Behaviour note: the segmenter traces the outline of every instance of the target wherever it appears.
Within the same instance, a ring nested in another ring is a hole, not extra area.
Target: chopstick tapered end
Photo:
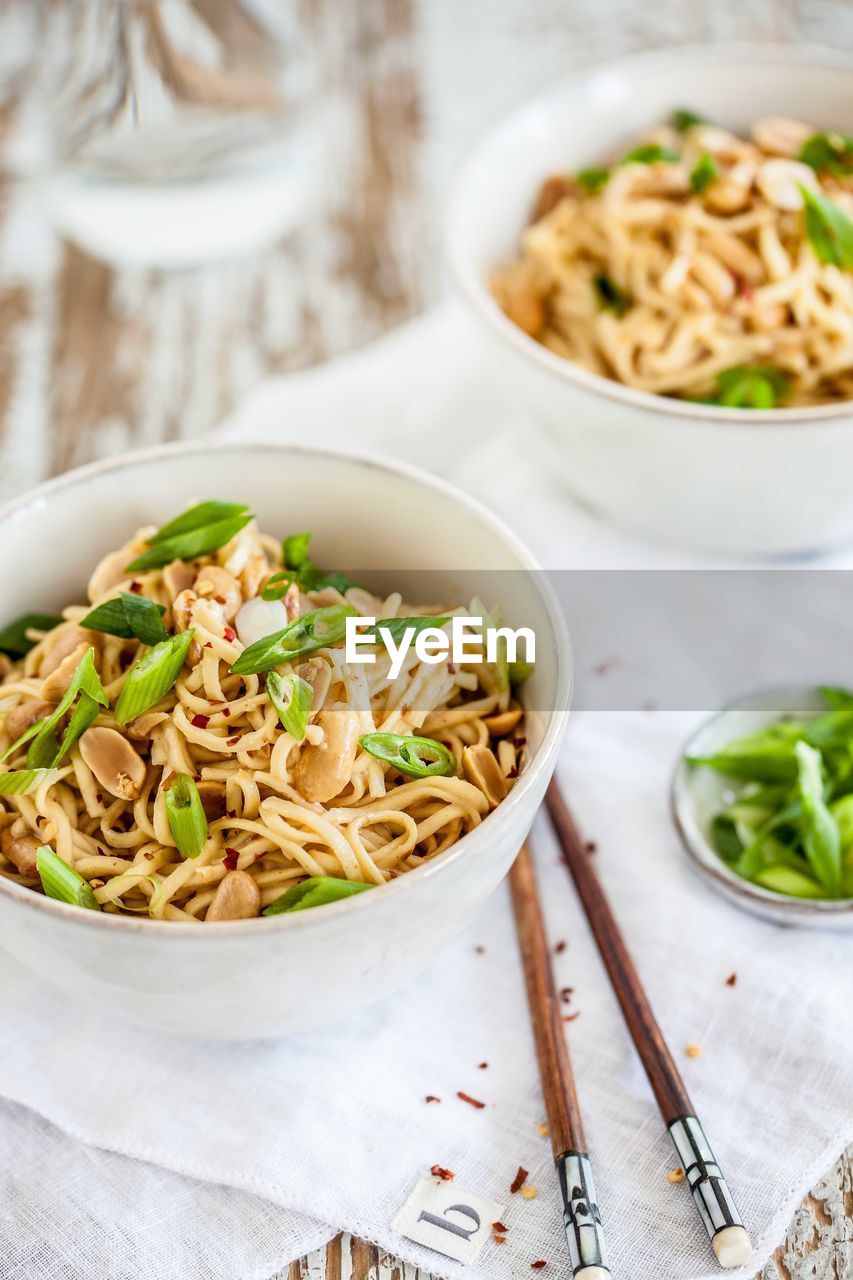
[[[597,1265],[593,1265],[584,1267],[574,1273],[573,1280],[612,1280],[612,1278],[610,1270]]]
[[[753,1248],[750,1238],[744,1227],[740,1226],[727,1226],[713,1236],[711,1243],[721,1267],[726,1268],[732,1268],[745,1264],[752,1256]]]

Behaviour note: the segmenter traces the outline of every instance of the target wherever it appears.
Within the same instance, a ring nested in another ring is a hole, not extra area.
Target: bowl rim
[[[733,712],[762,710],[749,704],[752,699],[779,694],[781,705],[792,700],[796,690],[803,694],[818,692],[817,684],[764,686],[733,698],[717,711],[704,718],[685,739],[672,772],[669,790],[669,807],[671,816],[682,846],[695,870],[728,897],[742,898],[744,907],[748,905],[765,914],[770,907],[774,914],[793,923],[802,917],[822,918],[828,926],[836,918],[853,917],[853,898],[835,899],[803,899],[777,893],[739,877],[727,867],[703,834],[696,819],[688,779],[690,766],[686,762],[691,746],[714,724]]]
[[[82,485],[97,476],[171,458],[203,453],[271,453],[332,459],[403,478],[439,493],[464,508],[499,538],[527,571],[538,573],[537,587],[555,640],[557,689],[554,709],[547,712],[548,720],[537,755],[495,814],[516,812],[544,770],[553,770],[565,726],[573,687],[573,654],[567,625],[554,592],[535,557],[513,530],[476,498],[442,478],[420,468],[364,451],[278,442],[205,439],[171,442],[97,460],[61,474],[0,505],[0,525],[28,507],[48,502],[54,493]],[[410,881],[415,886],[463,857],[476,857],[490,841],[495,829],[484,820],[442,855],[377,888],[378,894],[359,894],[323,906],[322,912],[309,911],[237,921],[218,921],[200,933],[197,923],[128,917],[109,913],[89,911],[47,897],[0,875],[0,895],[28,908],[90,929],[111,930],[140,937],[181,939],[190,936],[203,939],[259,937],[262,932],[316,928],[344,913],[370,912],[378,899],[385,901],[390,893],[413,892],[404,888]]]
[[[748,426],[758,430],[769,425],[793,431],[807,423],[844,421],[853,418],[853,398],[835,403],[756,411],[707,405],[639,390],[587,370],[554,353],[521,330],[503,312],[461,248],[461,228],[466,221],[476,169],[491,157],[493,161],[500,153],[502,140],[517,131],[527,120],[602,73],[623,71],[628,75],[691,60],[698,64],[752,62],[757,66],[796,66],[817,71],[827,67],[853,74],[853,55],[817,45],[778,45],[756,42],[734,42],[723,44],[654,48],[600,61],[565,76],[512,111],[482,136],[456,175],[446,207],[443,228],[445,251],[456,285],[473,311],[499,339],[509,344],[521,359],[534,365],[553,380],[619,403],[648,415],[660,415],[694,424],[714,423],[733,428]]]

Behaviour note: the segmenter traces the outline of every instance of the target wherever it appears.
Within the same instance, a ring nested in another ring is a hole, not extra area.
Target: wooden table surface
[[[808,41],[841,47],[853,44],[853,14],[847,0],[718,0],[711,6],[691,0],[465,0],[286,0],[306,64],[309,107],[330,117],[321,185],[310,221],[263,255],[187,271],[114,269],[58,239],[42,221],[32,184],[7,180],[0,188],[0,498],[92,458],[147,444],[204,435],[266,374],[305,367],[361,345],[422,309],[443,287],[439,232],[441,203],[460,158],[494,118],[552,79],[591,60],[662,44],[733,40]],[[0,42],[4,55],[0,95],[0,162],[28,107],[45,91],[45,66],[73,71],[78,52],[72,34],[83,10],[107,10],[106,0],[6,0],[0,7]],[[843,1280],[853,1275],[853,1152],[848,1152],[802,1205],[761,1280]],[[417,1271],[345,1236],[289,1269],[289,1280],[416,1280]],[[194,0],[195,8],[220,19],[230,0]]]

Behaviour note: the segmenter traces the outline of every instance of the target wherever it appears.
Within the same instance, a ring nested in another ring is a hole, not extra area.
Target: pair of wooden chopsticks
[[[735,1267],[749,1260],[753,1247],[653,1012],[593,865],[555,779],[548,788],[547,805],[560,845],[612,985],[666,1125],[682,1163],[696,1205],[721,1267]],[[511,871],[510,883],[549,1128],[562,1197],[564,1222],[575,1280],[605,1280],[610,1274],[576,1090],[550,960],[550,955],[531,856],[524,845]]]

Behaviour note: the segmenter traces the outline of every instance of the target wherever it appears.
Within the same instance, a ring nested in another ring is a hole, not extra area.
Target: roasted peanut
[[[205,922],[219,922],[252,918],[259,915],[261,898],[260,891],[255,881],[248,872],[240,870],[234,870],[226,873],[218,887],[205,916]]]
[[[84,761],[104,789],[117,798],[135,800],[139,796],[146,777],[146,765],[138,753],[122,734],[112,728],[96,727],[87,729],[80,739],[80,752]]]

